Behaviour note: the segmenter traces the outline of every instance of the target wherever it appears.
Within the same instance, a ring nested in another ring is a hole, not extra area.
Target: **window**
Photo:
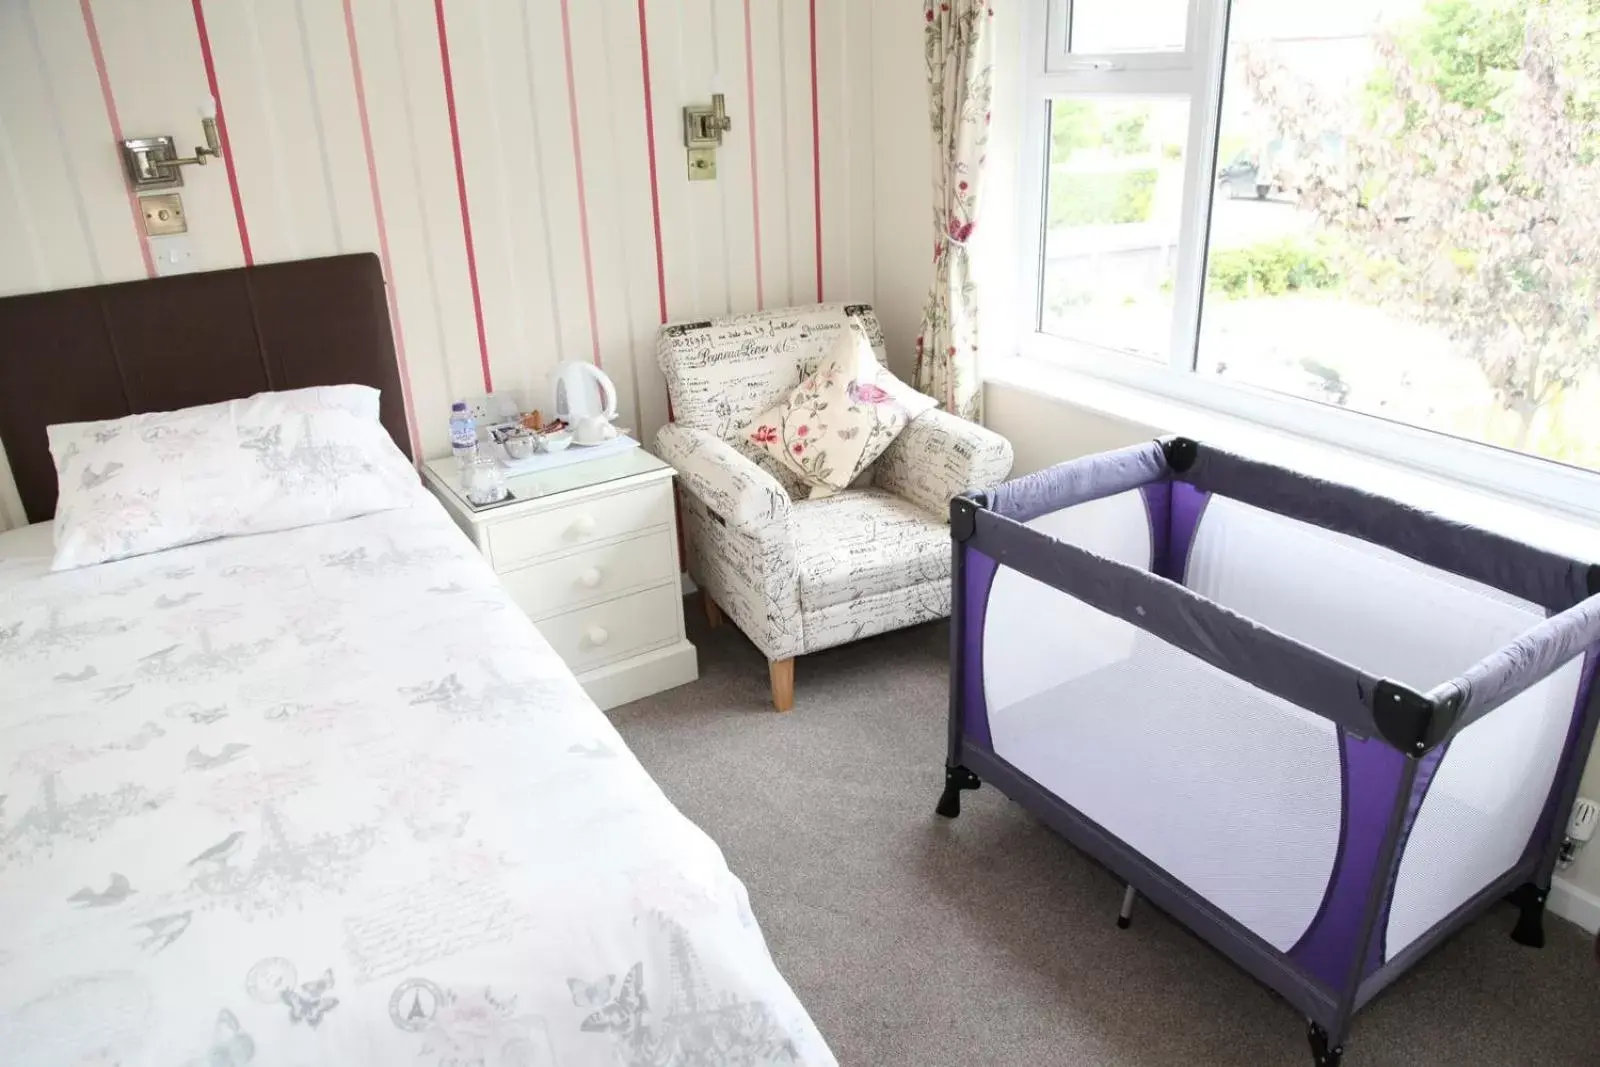
[[[1024,203],[1032,213],[1024,265],[1032,352],[1186,399],[1419,463],[1600,512],[1600,240],[1600,7],[1588,0],[1092,0],[1036,0],[1025,134]]]

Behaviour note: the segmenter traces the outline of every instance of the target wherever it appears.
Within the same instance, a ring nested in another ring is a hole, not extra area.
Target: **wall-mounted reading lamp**
[[[716,180],[716,149],[721,146],[724,132],[731,129],[731,120],[726,114],[720,76],[714,76],[712,80],[712,101],[710,106],[687,106],[683,108],[684,130],[684,142],[687,150],[688,180]]]
[[[183,183],[181,168],[186,165],[205,165],[210,157],[221,157],[221,147],[216,122],[217,109],[215,99],[207,96],[199,108],[206,145],[195,147],[192,157],[179,157],[174,146],[174,138],[167,136],[129,139],[122,142],[122,153],[129,180],[135,192],[181,187]]]

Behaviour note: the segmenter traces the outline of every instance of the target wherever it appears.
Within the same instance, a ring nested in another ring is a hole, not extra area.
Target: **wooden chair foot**
[[[787,712],[792,709],[794,700],[794,658],[768,661],[773,705],[778,712]]]
[[[715,629],[719,627],[724,619],[720,608],[708,593],[702,591],[702,600],[707,621],[710,628]]]

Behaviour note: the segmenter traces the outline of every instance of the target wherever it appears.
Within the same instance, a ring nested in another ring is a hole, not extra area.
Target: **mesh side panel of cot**
[[[1071,625],[1041,627],[1037,623],[1055,609],[1063,594],[1036,581],[1027,586],[1012,586],[1010,610],[1001,614],[989,609],[985,617],[986,653],[985,682],[988,701],[1010,704],[1059,683],[1056,667],[1068,659],[1083,636]],[[1027,522],[1029,527],[1107,558],[1148,571],[1154,547],[1143,496],[1135,490],[1043,514]]]
[[[1366,670],[1425,691],[1507,644],[1546,616],[1538,605],[1368,543],[1214,495],[1194,540],[1185,584],[1216,602]],[[1519,860],[1547,799],[1573,710],[1581,665],[1575,662],[1464,731],[1450,746],[1426,790],[1402,852],[1385,937],[1386,959],[1393,956],[1511,868]]]
[[[1330,722],[1253,687],[1112,616],[1001,565],[992,586],[985,623],[984,676],[994,751],[1063,800],[1119,837],[1272,945],[1285,952],[1300,939],[1317,914],[1333,870],[1341,830],[1342,788],[1338,734]],[[1033,686],[1009,685],[1000,665],[1030,661]]]
[[[1506,593],[1359,540],[1213,494],[1193,540],[1184,584],[1207,598],[1374,675],[1392,678],[1424,692],[1460,673],[1545,618],[1544,609]]]
[[[1583,662],[1581,657],[1465,729],[1451,743],[1425,795],[1402,854],[1385,931],[1384,960],[1394,956],[1514,866],[1522,856],[1552,788],[1573,715]]]

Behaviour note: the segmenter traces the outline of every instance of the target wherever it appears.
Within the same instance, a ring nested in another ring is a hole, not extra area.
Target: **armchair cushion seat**
[[[951,558],[949,526],[939,518],[882,489],[851,490],[821,499],[795,502],[792,510],[798,559],[800,604],[805,613],[934,581],[948,580]]]

